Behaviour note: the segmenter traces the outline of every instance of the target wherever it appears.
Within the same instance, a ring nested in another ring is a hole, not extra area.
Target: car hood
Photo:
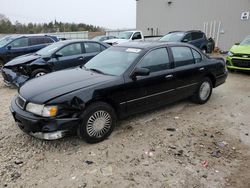
[[[25,83],[19,90],[19,94],[28,101],[39,104],[44,104],[49,101],[63,95],[85,88],[111,81],[116,78],[113,76],[106,75],[94,73],[95,72],[85,70],[79,67],[79,68],[64,70],[48,74],[38,78],[33,79]]]
[[[103,41],[106,43],[113,43],[111,44],[115,43],[119,44],[124,43],[129,41],[129,39],[111,39]]]
[[[16,65],[28,63],[28,62],[33,61],[37,59],[41,58],[41,56],[34,54],[30,54],[22,56],[21,56],[14,59],[5,64],[5,67],[16,66]]]
[[[232,53],[239,54],[250,54],[250,45],[234,45],[230,50]]]

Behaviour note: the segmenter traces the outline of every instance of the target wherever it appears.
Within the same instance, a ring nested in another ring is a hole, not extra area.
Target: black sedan
[[[29,79],[37,77],[42,76],[48,73],[81,65],[83,65],[99,53],[109,47],[109,45],[100,42],[80,40],[68,40],[64,41],[58,42],[46,47],[39,51],[33,54],[24,55],[14,59],[3,66],[2,73],[6,85],[14,85],[19,87],[25,83]]]
[[[77,133],[82,138],[90,143],[102,141],[110,135],[116,125],[117,119],[123,118],[129,115],[141,112],[173,102],[181,99],[190,97],[196,103],[203,104],[208,101],[212,93],[212,89],[224,83],[227,77],[227,72],[224,59],[218,59],[209,58],[193,46],[187,44],[175,43],[157,43],[132,42],[109,48],[92,59],[84,66],[73,69],[59,71],[30,81],[20,88],[19,93],[12,101],[11,106],[11,110],[14,118],[20,128],[25,132],[38,138],[51,140],[60,138],[67,134]]]

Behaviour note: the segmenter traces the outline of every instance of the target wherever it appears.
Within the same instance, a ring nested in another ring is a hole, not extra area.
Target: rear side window
[[[31,46],[44,44],[48,44],[53,43],[53,40],[51,38],[47,37],[33,37],[29,38],[29,45]]]
[[[190,48],[188,47],[171,47],[171,48],[173,55],[175,66],[175,67],[179,67],[189,65],[194,64],[193,54],[192,53]]]
[[[194,32],[190,35],[192,36],[192,40],[202,39],[204,35],[202,32]]]
[[[66,56],[71,56],[75,55],[82,54],[82,50],[81,45],[80,43],[73,43],[75,44],[71,44],[66,46],[57,52],[58,53],[65,57]]]
[[[200,53],[193,49],[192,48],[192,52],[194,57],[195,63],[200,63],[202,61],[202,57]]]
[[[101,52],[102,51],[101,46],[100,44],[96,43],[86,42],[85,44],[84,42],[85,51],[86,53],[90,53]]]
[[[142,61],[139,65],[140,68],[147,68],[151,71],[149,72],[155,72],[165,70],[170,68],[170,63],[168,53],[166,49],[167,48],[159,48],[161,49],[157,49],[150,52],[146,55],[144,57]]]
[[[43,37],[45,38],[43,39],[45,44],[49,44],[54,42],[51,38],[47,37]]]
[[[14,48],[21,48],[29,46],[28,45],[28,38],[19,38],[21,39],[17,39],[10,44],[11,47]]]

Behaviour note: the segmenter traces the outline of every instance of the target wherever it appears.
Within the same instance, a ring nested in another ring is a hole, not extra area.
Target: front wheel
[[[102,102],[97,102],[92,104],[91,104],[86,108],[82,114],[81,119],[82,117],[82,121],[78,128],[78,135],[79,137],[84,139],[87,143],[95,143],[100,142],[109,137],[113,130],[116,125],[117,118],[114,110],[109,104]]]
[[[31,74],[32,78],[36,78],[42,76],[43,76],[49,72],[45,69],[36,69],[38,70],[34,70]]]
[[[201,83],[200,83],[198,88],[194,95],[192,97],[192,101],[198,104],[204,104],[210,99],[212,92],[212,87],[213,89],[212,83],[210,78],[204,78]]]

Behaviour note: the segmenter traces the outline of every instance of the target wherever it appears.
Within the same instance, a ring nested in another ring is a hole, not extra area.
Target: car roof
[[[172,31],[167,34],[176,33],[186,33],[195,32],[199,32],[203,33],[203,31],[199,30],[190,30],[186,31]]]
[[[192,45],[186,43],[176,42],[163,42],[159,41],[149,42],[141,41],[137,41],[135,42],[131,42],[123,43],[115,46],[119,47],[132,48],[144,49],[148,49],[157,47],[168,46],[178,45],[179,46],[185,46],[192,47]]]
[[[57,36],[45,34],[12,34],[14,35],[5,36],[8,37],[17,38],[26,37],[30,37],[34,36],[35,37],[40,37],[38,36],[42,37],[41,36],[56,37]]]

